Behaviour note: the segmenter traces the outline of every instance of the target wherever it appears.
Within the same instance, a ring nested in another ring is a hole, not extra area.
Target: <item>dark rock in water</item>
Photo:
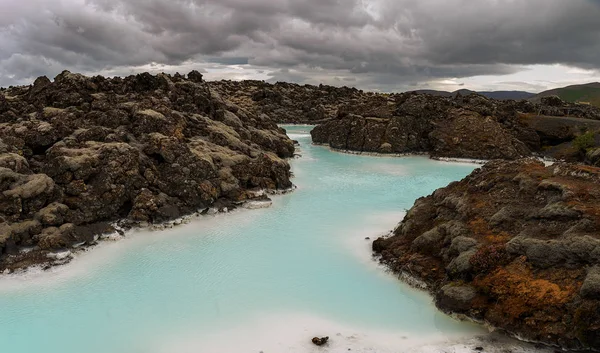
[[[485,349],[483,347],[480,346],[473,348],[477,351],[482,351]]]
[[[476,170],[464,179],[437,190],[432,195],[418,199],[391,236],[373,241],[373,250],[381,256],[381,261],[398,274],[410,269],[410,275],[425,282],[435,297],[437,306],[445,312],[463,314],[529,340],[576,350],[600,347],[600,186],[600,168],[559,162],[549,166],[535,160],[527,159],[516,161],[493,161]]]
[[[328,342],[329,338],[330,337],[327,336],[323,337],[315,337],[312,339],[312,343],[318,346],[320,346],[324,345]]]
[[[369,240],[372,238],[368,237],[365,237],[365,240]]]
[[[8,88],[0,93],[0,270],[12,270],[44,261],[46,252],[83,243],[89,245],[101,234],[115,232],[106,222],[119,221],[121,228],[164,222],[214,206],[222,210],[232,210],[235,204],[254,197],[257,189],[287,189],[292,186],[290,167],[285,159],[294,156],[294,144],[276,124],[266,117],[245,111],[221,98],[198,72],[192,71],[187,77],[145,73],[124,78],[89,77],[64,71],[51,82],[47,77],[39,77],[32,86]],[[23,256],[13,256],[20,248],[38,246]]]

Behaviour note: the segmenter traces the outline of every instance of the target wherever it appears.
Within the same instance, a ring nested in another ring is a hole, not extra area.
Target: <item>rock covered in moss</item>
[[[245,110],[226,101],[203,80],[199,72],[191,72],[187,79],[181,75],[152,75],[147,73],[121,78],[88,77],[66,71],[51,81],[43,76],[28,87],[14,87],[0,92],[0,222],[0,270],[27,266],[38,261],[37,249],[30,253],[31,262],[21,256],[10,257],[24,246],[52,250],[84,243],[92,244],[97,234],[111,230],[105,222],[123,220],[127,226],[167,221],[209,206],[218,201],[223,204],[238,202],[251,198],[255,189],[285,189],[291,187],[289,166],[285,159],[293,156],[294,144],[270,119]]]

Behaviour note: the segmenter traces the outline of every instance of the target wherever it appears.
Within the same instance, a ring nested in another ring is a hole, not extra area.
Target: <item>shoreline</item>
[[[580,350],[564,350],[559,346],[540,341],[531,340],[527,339],[515,332],[512,332],[495,326],[484,320],[478,320],[465,314],[461,314],[444,311],[435,305],[435,295],[432,284],[406,271],[397,272],[392,269],[389,264],[381,261],[381,255],[373,254],[373,260],[386,272],[402,283],[407,285],[414,289],[422,292],[432,299],[432,303],[440,313],[442,313],[457,321],[479,325],[489,331],[488,335],[481,336],[482,338],[496,334],[519,343],[526,345],[534,345],[537,350],[542,347],[549,350],[561,349],[566,352],[580,353]],[[598,350],[593,350],[589,352],[595,352]]]
[[[426,157],[429,159],[438,161],[443,162],[458,163],[462,163],[482,165],[490,161],[489,160],[465,158],[445,157],[436,157],[427,152],[418,152],[396,153],[392,153],[370,152],[349,150],[336,148],[332,147],[327,143],[320,143],[312,142],[312,145],[322,147],[326,147],[332,151],[346,154],[362,156],[377,157],[383,158],[388,157],[400,158],[407,157]]]
[[[441,157],[433,156],[428,152],[391,153],[371,152],[348,150],[331,147],[328,143],[320,143],[312,142],[312,145],[321,147],[325,147],[335,152],[353,155],[375,157],[383,158],[388,157],[400,158],[407,157],[426,157],[431,160],[442,162],[484,165],[492,160],[470,158],[452,157]],[[537,155],[533,155],[520,158],[521,159],[534,159],[544,163],[546,165],[551,165],[559,161],[549,157]]]
[[[234,207],[214,207],[218,200],[209,207],[202,209],[198,209],[192,213],[181,216],[172,220],[156,224],[141,222],[133,222],[126,219],[120,219],[109,223],[115,232],[94,235],[94,243],[86,245],[85,242],[74,245],[70,248],[62,249],[58,251],[46,251],[31,247],[20,249],[18,254],[10,255],[9,259],[22,257],[22,260],[26,260],[29,253],[33,264],[15,269],[7,268],[0,272],[0,280],[9,276],[15,276],[26,275],[31,272],[46,271],[67,265],[83,253],[87,253],[104,242],[115,242],[125,239],[133,233],[146,231],[151,232],[160,232],[190,223],[193,219],[198,219],[204,216],[213,216],[219,214],[226,214],[239,209],[251,210],[271,207],[272,201],[267,195],[275,196],[288,194],[296,190],[298,186],[294,185],[290,188],[278,190],[259,190],[255,192],[252,198],[239,202],[229,202]]]

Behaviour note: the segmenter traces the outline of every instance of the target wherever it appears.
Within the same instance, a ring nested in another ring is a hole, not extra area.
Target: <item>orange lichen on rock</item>
[[[503,268],[499,268],[492,273],[484,277],[478,278],[473,282],[474,286],[484,292],[488,293],[490,298],[496,301],[497,305],[502,307],[502,311],[506,317],[512,320],[520,318],[524,315],[528,316],[532,315],[537,311],[545,308],[549,306],[561,306],[571,301],[576,294],[578,289],[575,285],[562,286],[546,279],[536,278],[529,265],[523,260],[518,260],[513,263]]]
[[[468,223],[469,227],[474,234],[476,235],[480,235],[485,236],[491,233],[488,223],[483,218],[479,217],[469,222]]]
[[[484,240],[490,244],[506,244],[512,237],[509,233],[505,232],[500,232],[498,233],[487,235]]]

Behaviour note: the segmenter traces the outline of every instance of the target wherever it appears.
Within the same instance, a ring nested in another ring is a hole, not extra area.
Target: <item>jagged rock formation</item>
[[[424,152],[436,157],[446,157],[488,159],[515,159],[546,151],[548,147],[573,140],[584,132],[600,129],[600,121],[582,119],[597,111],[600,117],[600,109],[589,107],[581,111],[581,118],[576,118],[577,111],[573,109],[569,118],[540,116],[540,112],[546,114],[561,114],[562,110],[553,106],[547,106],[524,101],[498,101],[474,94],[464,97],[449,98],[422,94],[408,93],[396,95],[373,97],[365,103],[349,105],[339,109],[336,117],[316,127],[312,133],[314,142],[328,145],[337,149],[364,152],[389,153],[407,153]]]
[[[600,120],[600,110],[598,107],[588,104],[582,104],[567,102],[555,95],[538,98],[540,99],[533,99],[533,101],[538,101],[541,103],[536,105],[538,115],[575,117],[588,119]]]
[[[65,248],[81,243],[92,244],[97,234],[112,230],[107,222],[123,219],[125,225],[163,222],[215,204],[226,205],[252,198],[256,189],[285,189],[291,187],[289,164],[283,159],[294,155],[293,142],[271,120],[244,110],[222,99],[197,72],[191,72],[188,77],[144,74],[122,78],[87,77],[65,71],[52,82],[45,77],[38,78],[32,86],[11,88],[0,92],[0,270],[18,268],[45,261],[48,251]],[[35,247],[26,254],[18,251],[24,247]]]
[[[376,95],[375,93],[366,93],[355,88],[326,86],[301,85],[291,83],[279,82],[275,84],[252,80],[250,81],[220,81],[212,82],[211,85],[225,97],[237,105],[253,112],[258,115],[265,114],[278,123],[316,124],[335,117],[339,107],[345,104],[359,104]]]
[[[373,249],[394,272],[408,274],[426,282],[436,298],[437,306],[447,312],[462,314],[474,319],[483,321],[524,338],[573,349],[600,348],[600,186],[600,168],[561,163],[546,167],[542,163],[531,160],[490,162],[461,181],[437,190],[431,195],[417,200],[390,238],[380,238],[373,243]]]

